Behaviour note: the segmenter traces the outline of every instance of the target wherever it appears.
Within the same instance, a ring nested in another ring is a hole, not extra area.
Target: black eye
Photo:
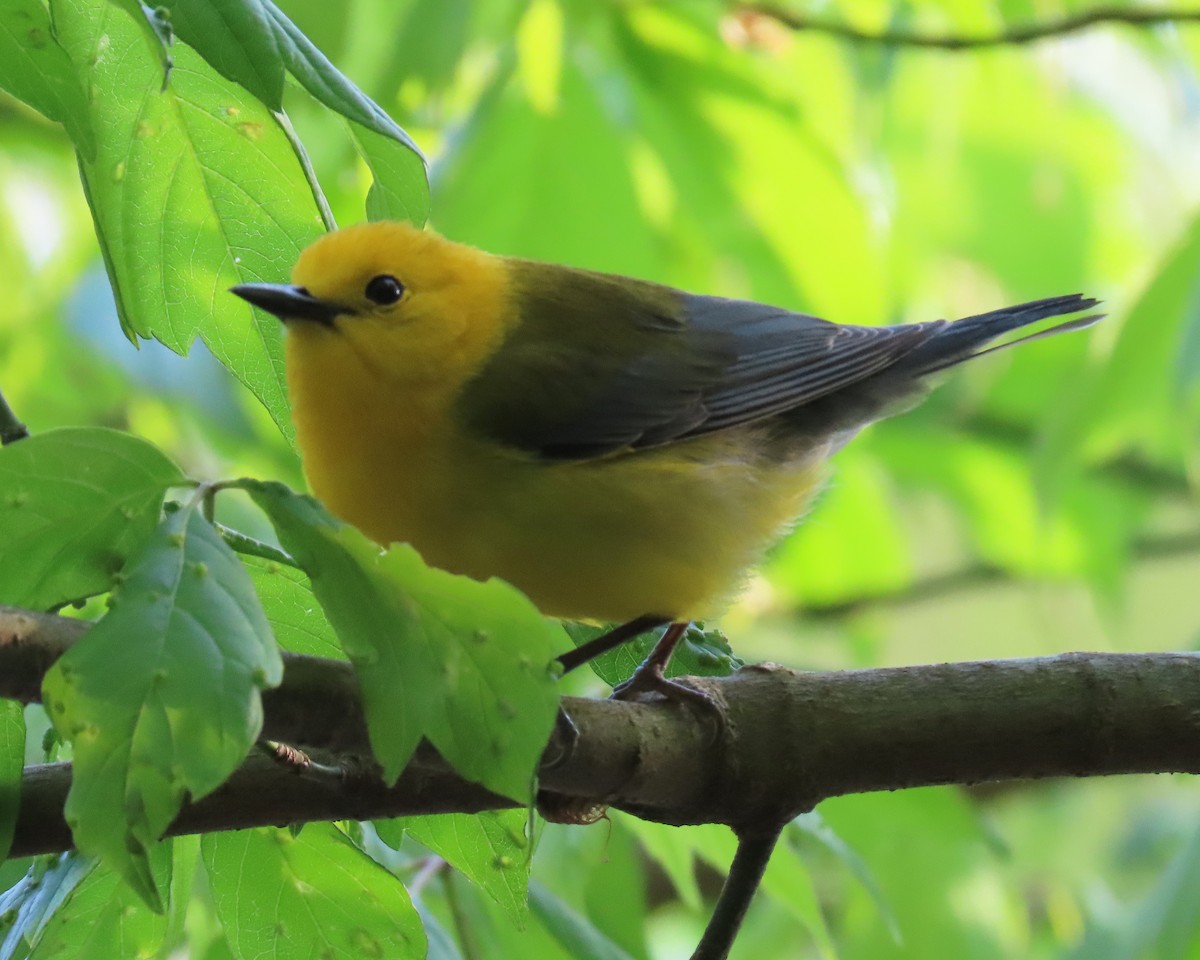
[[[389,305],[395,303],[402,297],[405,288],[395,277],[388,275],[381,275],[373,278],[369,281],[365,289],[365,296],[375,303],[381,305]]]

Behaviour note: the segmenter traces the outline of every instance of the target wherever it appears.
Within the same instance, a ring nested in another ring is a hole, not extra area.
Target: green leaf
[[[701,896],[695,873],[694,845],[685,831],[673,826],[643,820],[616,810],[610,812],[610,816],[621,823],[637,837],[647,855],[654,859],[667,875],[683,903],[692,910],[698,911],[702,904]]]
[[[136,24],[124,12],[101,0],[54,0],[61,41],[76,64],[96,64],[80,70],[89,87],[99,145],[95,161],[82,163],[84,184],[124,328],[129,336],[154,337],[182,355],[199,335],[220,361],[259,398],[286,436],[291,434],[283,367],[282,336],[278,320],[228,293],[228,287],[243,281],[276,281],[288,275],[302,248],[322,233],[323,225],[308,182],[290,142],[269,110],[253,97],[217,75],[195,52],[180,44],[170,86],[161,91],[161,67],[146,49]]]
[[[784,834],[785,840],[790,843],[795,834],[816,842],[848,868],[871,898],[877,911],[887,925],[894,941],[898,946],[902,940],[897,920],[875,877],[861,857],[824,821],[819,812],[814,811],[797,816]]]
[[[666,671],[667,677],[684,676],[728,676],[743,665],[743,661],[734,654],[727,638],[719,629],[694,624],[689,627],[671,659]],[[638,637],[590,661],[588,666],[606,683],[613,686],[629,678],[650,652],[661,637],[666,628],[661,628]],[[563,625],[573,643],[578,647],[603,634],[616,624],[594,627],[578,623],[568,622]]]
[[[301,570],[262,557],[241,555],[241,561],[248,571],[276,640],[282,649],[294,653],[345,660],[345,654],[314,593],[308,576]]]
[[[286,67],[295,79],[316,99],[348,119],[395,141],[406,148],[423,167],[424,159],[419,149],[403,129],[381,108],[350,82],[270,0],[257,0],[275,24],[276,35]]]
[[[192,505],[168,515],[131,565],[110,612],[49,670],[43,685],[44,701],[57,731],[73,745],[75,767],[65,811],[78,847],[117,869],[155,910],[162,907],[146,855],[177,813],[186,794],[197,800],[219,786],[244,758],[262,727],[260,688],[276,685],[283,675],[280,658],[246,572],[231,551]]]
[[[531,797],[534,771],[554,724],[559,694],[550,666],[563,637],[516,589],[496,579],[483,584],[427,567],[412,548],[398,544],[385,552],[353,528],[333,519],[313,498],[296,495],[281,485],[245,480],[238,483],[269,516],[285,549],[302,565],[312,579],[312,587],[358,674],[373,749],[387,780],[394,781],[425,736],[462,775],[504,795],[525,801]]]
[[[162,6],[150,7],[140,0],[109,0],[126,11],[138,27],[151,53],[159,64],[162,78],[161,87],[166,89],[174,63],[171,50],[174,38],[169,12]]]
[[[404,832],[445,860],[475,883],[503,908],[507,916],[519,927],[523,927],[528,909],[527,898],[531,849],[526,833],[529,817],[525,809],[486,811],[476,815],[452,814],[409,817],[375,822],[381,839],[397,848]]]
[[[366,213],[370,220],[402,219],[420,225],[427,219],[429,212],[429,192],[423,161],[420,155],[406,150],[397,150],[394,140],[358,123],[350,122],[350,129],[355,143],[373,175],[373,181],[366,199]]]
[[[1002,897],[1004,880],[988,867],[991,862],[969,797],[953,788],[925,788],[886,794],[867,794],[841,797],[826,801],[819,807],[823,818],[842,840],[868,864],[879,885],[877,890],[850,884],[843,889],[847,914],[877,917],[876,922],[863,922],[842,930],[839,944],[844,956],[870,958],[968,956],[989,960],[1012,954],[991,937],[981,938],[979,914],[961,909],[963,889],[974,887],[975,898]],[[892,911],[880,915],[877,905],[882,896]],[[896,942],[896,927],[904,941]]]
[[[341,73],[279,8],[267,0],[169,0],[174,25],[180,37],[198,51],[217,72],[245,88],[275,112],[281,110],[285,73],[290,73],[316,100],[348,119],[353,139],[375,177],[366,202],[370,219],[394,218],[422,224],[428,215],[428,186],[423,155],[407,133],[383,110]]]
[[[10,849],[20,800],[21,779],[25,755],[25,724],[22,704],[11,700],[0,700],[0,862],[5,860]]]
[[[576,960],[631,960],[630,955],[605,936],[583,916],[575,911],[541,884],[535,882],[530,885],[530,900],[534,913],[558,943],[562,945],[569,955]]]
[[[76,853],[66,853],[48,865],[44,860],[36,863],[21,882],[0,896],[0,915],[11,918],[12,925],[0,945],[0,960],[48,960],[70,956],[74,960],[111,960],[116,957],[149,957],[157,955],[167,930],[168,920],[148,909],[116,872]],[[168,887],[175,869],[172,844],[167,841],[150,850],[149,863],[156,886]]]
[[[69,56],[55,37],[47,11],[42,0],[6,0],[0,7],[0,86],[50,119],[63,123],[73,143],[83,156],[90,158],[95,155],[96,141],[82,85]]]
[[[170,0],[162,6],[168,10],[172,27],[180,38],[199,53],[219,74],[244,88],[273,111],[281,111],[285,72],[281,52],[272,17],[265,5],[254,0]]]
[[[279,960],[321,958],[325,960],[361,960],[365,957],[425,958],[426,942],[421,922],[401,882],[358,849],[332,824],[308,824],[297,836],[285,830],[261,829],[205,835],[202,841],[202,855],[218,913],[237,960],[255,960],[268,956]]]
[[[69,601],[106,591],[132,552],[143,543],[157,523],[165,490],[184,479],[178,468],[154,446],[131,435],[103,428],[66,428],[40,433],[0,449],[0,602],[36,609],[49,609]]]

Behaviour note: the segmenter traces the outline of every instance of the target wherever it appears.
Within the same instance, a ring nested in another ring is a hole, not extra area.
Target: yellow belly
[[[819,456],[783,465],[762,458],[750,433],[698,439],[651,451],[579,463],[549,463],[526,458],[461,435],[434,413],[443,406],[433,401],[424,410],[409,403],[403,417],[360,407],[337,418],[323,405],[318,416],[307,416],[303,402],[296,405],[297,424],[309,480],[315,494],[335,513],[381,543],[408,541],[434,566],[478,579],[499,577],[520,588],[545,614],[572,619],[626,620],[646,614],[695,620],[717,614],[773,539],[800,514],[821,480]]]

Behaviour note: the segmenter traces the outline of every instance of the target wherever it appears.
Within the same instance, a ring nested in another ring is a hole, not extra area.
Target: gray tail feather
[[[986,346],[1000,336],[1046,318],[1081,312],[1097,305],[1099,301],[1078,293],[1029,302],[961,319],[946,325],[921,345],[903,357],[892,370],[896,372],[904,371],[916,376],[924,376],[973,358],[1026,341],[1090,326],[1102,318],[1104,314],[1094,314],[1068,321],[993,347]]]

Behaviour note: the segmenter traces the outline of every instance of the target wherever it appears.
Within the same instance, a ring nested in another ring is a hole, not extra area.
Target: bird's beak
[[[331,328],[337,316],[354,312],[350,308],[321,300],[313,296],[304,287],[282,284],[251,283],[233,286],[230,291],[253,305],[274,315],[284,321],[299,320],[315,322]]]

